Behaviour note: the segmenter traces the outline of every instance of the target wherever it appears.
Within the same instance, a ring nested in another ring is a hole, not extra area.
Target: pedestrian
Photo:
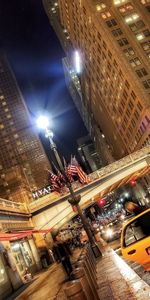
[[[54,243],[53,250],[54,254],[57,258],[56,260],[61,262],[64,268],[64,269],[69,277],[70,279],[71,277],[71,272],[73,271],[72,266],[70,260],[71,251],[70,250],[67,244],[63,241],[62,242],[61,238],[59,234],[52,239],[54,239]]]

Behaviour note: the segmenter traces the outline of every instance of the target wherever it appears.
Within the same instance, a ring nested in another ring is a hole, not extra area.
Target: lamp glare
[[[37,126],[42,129],[46,129],[49,125],[49,121],[47,117],[45,116],[40,116],[37,120]]]

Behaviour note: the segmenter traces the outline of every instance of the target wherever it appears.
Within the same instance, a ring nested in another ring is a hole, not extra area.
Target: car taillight
[[[145,249],[148,255],[150,255],[150,247],[149,247]]]

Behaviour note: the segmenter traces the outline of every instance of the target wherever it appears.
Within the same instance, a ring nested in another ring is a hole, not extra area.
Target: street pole
[[[84,215],[83,214],[79,204],[81,197],[80,195],[76,196],[72,187],[72,185],[67,175],[64,167],[60,157],[57,150],[57,147],[53,140],[53,136],[51,131],[47,128],[46,129],[46,136],[49,140],[51,149],[53,152],[60,170],[63,175],[65,179],[66,186],[67,186],[70,192],[70,199],[68,199],[68,202],[73,206],[75,206],[80,217],[84,228],[87,234],[89,241],[91,245],[92,250],[96,258],[102,256],[102,254],[98,246],[95,242],[93,238],[93,236],[90,229],[89,230],[89,225]]]

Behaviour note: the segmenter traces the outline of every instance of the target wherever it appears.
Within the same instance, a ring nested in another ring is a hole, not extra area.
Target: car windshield
[[[148,212],[146,213],[135,220],[128,225],[125,230],[124,235],[124,247],[127,247],[132,244],[135,243],[140,240],[148,236],[150,236],[150,212]]]

